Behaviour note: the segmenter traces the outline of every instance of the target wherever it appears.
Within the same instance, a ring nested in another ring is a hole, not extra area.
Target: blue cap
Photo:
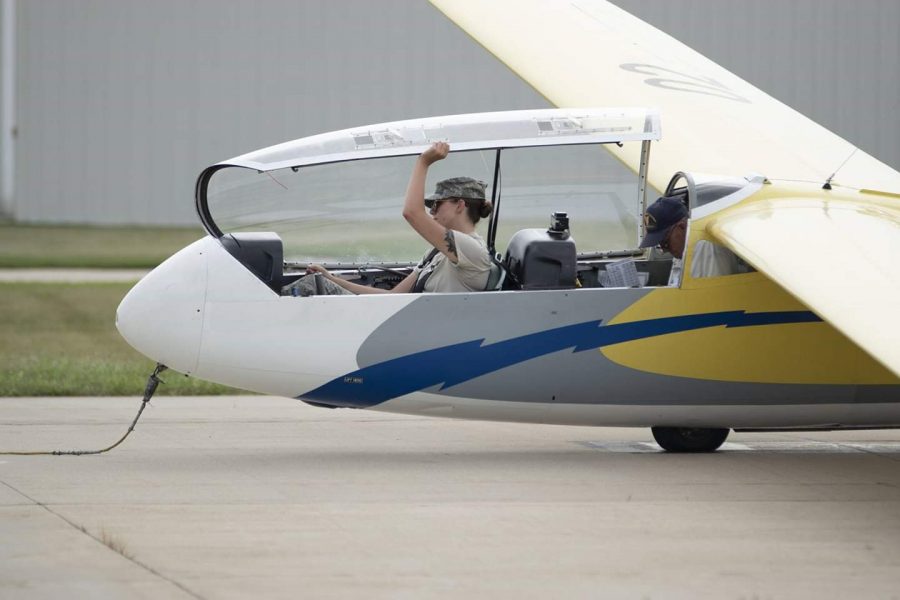
[[[639,248],[654,247],[660,244],[667,236],[671,228],[684,219],[688,217],[688,211],[681,200],[662,196],[646,209],[644,216],[645,235],[640,244]]]

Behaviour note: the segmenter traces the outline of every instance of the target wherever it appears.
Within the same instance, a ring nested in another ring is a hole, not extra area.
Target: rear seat
[[[506,256],[503,264],[512,283],[509,288],[527,290],[560,289],[570,289],[576,287],[577,262],[575,241],[567,232],[555,232],[544,229],[523,229],[513,235],[509,243]]]

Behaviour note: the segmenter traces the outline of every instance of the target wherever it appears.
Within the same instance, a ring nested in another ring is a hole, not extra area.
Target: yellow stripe
[[[716,327],[649,338],[606,347],[600,350],[608,359],[633,369],[666,375],[718,381],[801,384],[900,384],[900,380],[826,322],[817,322],[733,328]],[[713,279],[693,280],[690,289],[663,288],[652,292],[618,315],[610,324],[673,316],[736,310],[751,312],[800,311],[808,309],[759,272]]]

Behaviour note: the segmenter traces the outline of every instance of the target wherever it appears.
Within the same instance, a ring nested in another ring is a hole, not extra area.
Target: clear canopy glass
[[[546,228],[552,212],[567,212],[580,254],[637,249],[642,197],[639,177],[603,147],[612,142],[641,153],[643,143],[659,137],[658,115],[644,109],[569,109],[451,116],[370,126],[306,138],[248,154],[207,169],[198,180],[198,208],[205,225],[212,235],[256,231],[273,231],[282,238],[286,262],[361,265],[417,262],[428,249],[427,244],[411,229],[401,215],[406,187],[416,156],[436,139],[449,140],[452,154],[430,167],[425,193],[429,194],[439,180],[457,176],[470,176],[488,183],[488,195],[499,201],[496,249],[502,253],[511,235],[522,228]],[[478,224],[479,232],[487,238],[487,219]]]

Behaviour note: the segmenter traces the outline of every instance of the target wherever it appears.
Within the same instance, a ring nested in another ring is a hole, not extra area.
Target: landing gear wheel
[[[659,445],[668,452],[687,453],[713,452],[720,447],[729,434],[731,429],[707,428],[652,427],[651,430],[654,438]]]

